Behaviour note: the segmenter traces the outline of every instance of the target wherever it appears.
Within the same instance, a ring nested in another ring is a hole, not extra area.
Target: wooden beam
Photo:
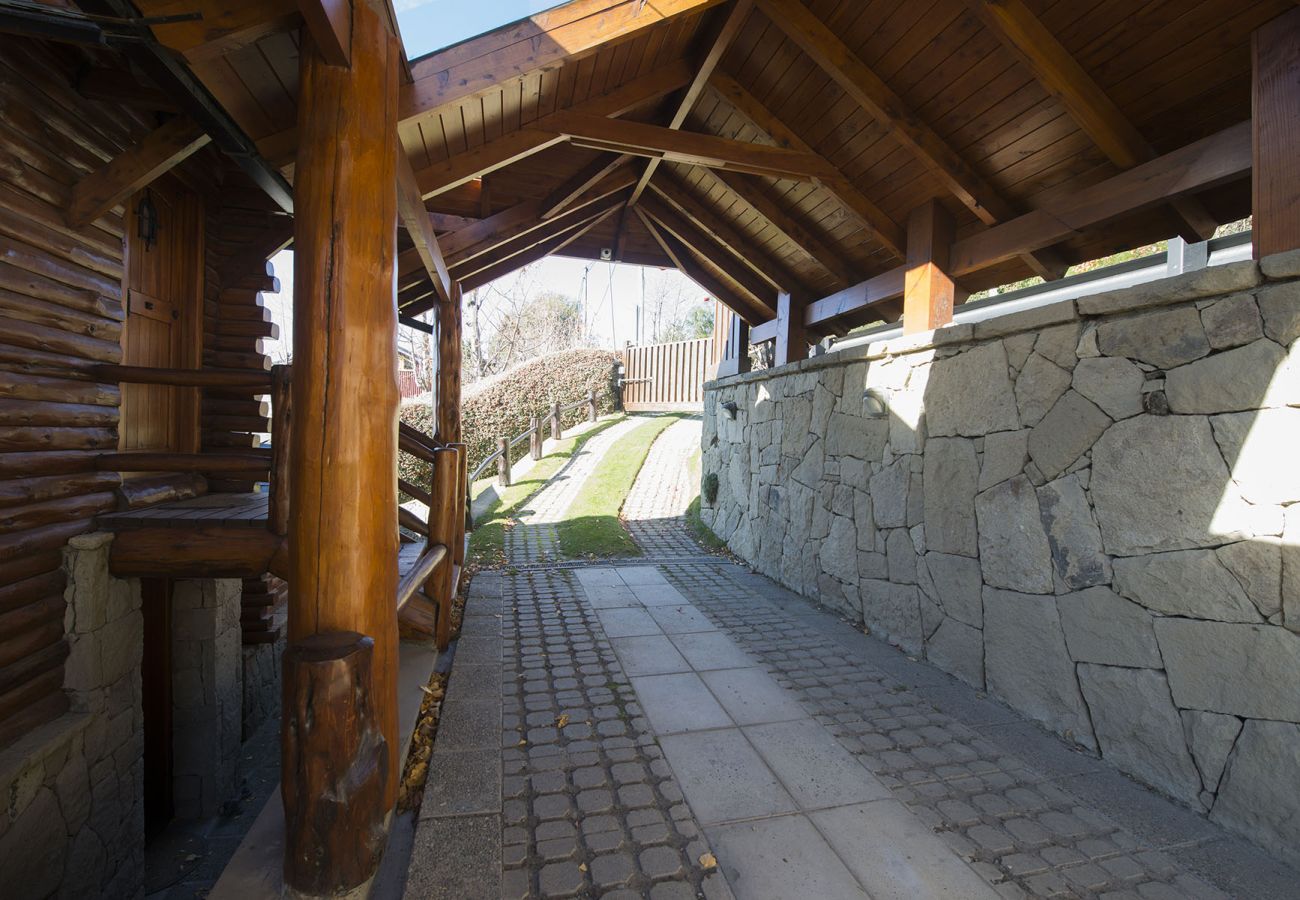
[[[663,230],[675,237],[699,256],[706,259],[731,280],[741,287],[757,307],[771,311],[775,309],[773,298],[775,293],[766,282],[750,270],[736,264],[733,258],[721,245],[716,237],[701,230],[656,195],[646,195],[643,201],[646,211]]]
[[[912,211],[908,220],[908,235],[903,314],[904,334],[933,330],[952,321],[956,285],[946,271],[954,230],[952,217],[937,200],[931,199]]]
[[[1300,246],[1300,71],[1300,9],[1293,9],[1256,30],[1252,38],[1253,74],[1253,149],[1254,169],[1253,192],[1253,240],[1256,259]]]
[[[558,253],[565,247],[580,238],[623,207],[619,205],[610,209],[586,223],[566,233],[561,233],[521,254],[505,259],[496,265],[468,277],[461,282],[462,290],[472,290],[546,257]]]
[[[840,170],[827,161],[826,173],[817,180],[836,202],[883,246],[901,260],[904,255],[904,234],[899,225],[856,187]],[[719,69],[713,73],[709,85],[710,89],[756,128],[770,137],[776,145],[812,154],[817,151],[756,98],[741,83]]]
[[[1083,68],[1055,36],[1021,0],[967,0],[969,6],[981,16],[983,22],[1028,69],[1045,89],[1059,100],[1076,123],[1117,168],[1127,169],[1156,157],[1156,152],[1105,91]],[[1218,224],[1198,200],[1186,197],[1175,200],[1172,205],[1183,223],[1186,238],[1193,241],[1207,239],[1212,236]]]
[[[788,293],[778,294],[777,306],[774,364],[779,366],[807,358],[809,344],[804,321],[805,310],[803,305],[793,300]]]
[[[811,327],[822,325],[840,317],[902,297],[904,293],[906,266],[899,266],[808,305],[804,323]]]
[[[104,214],[208,144],[211,138],[197,123],[185,116],[179,116],[152,132],[139,143],[120,154],[100,169],[83,178],[73,188],[67,212],[68,223],[74,227],[87,225]]]
[[[894,91],[799,0],[756,0],[764,12],[857,103],[873,117],[895,139],[936,175],[940,182],[984,223],[990,225],[1016,217],[1016,210],[910,108]],[[1059,277],[1067,267],[1053,255],[1025,259],[1035,272],[1046,278]]]
[[[638,205],[634,211],[652,236],[680,271],[719,301],[723,302],[748,324],[767,318],[762,310],[755,307],[749,299],[733,290],[697,261],[686,246],[658,226],[642,205]]]
[[[305,24],[322,56],[329,64],[346,67],[351,64],[351,40],[352,12],[350,0],[296,0]]]
[[[753,9],[753,0],[735,0],[728,12],[692,80],[685,92],[668,124],[669,129],[680,129],[702,94],[712,73]],[[657,158],[651,158],[646,165],[629,201],[629,205],[635,206],[653,177],[661,160]]]
[[[377,721],[388,746],[381,812],[392,811],[401,767],[397,721],[397,569],[393,559],[398,546],[395,476],[397,460],[396,304],[391,300],[397,224],[397,96],[403,52],[384,20],[368,3],[358,3],[353,10],[351,68],[329,65],[309,35],[302,45],[298,110],[299,152],[295,173],[295,238],[293,422],[291,426],[290,583],[288,637],[291,642],[319,633],[354,631],[374,639],[373,680]],[[285,794],[285,810],[297,809],[298,799]],[[358,885],[334,884],[331,889],[345,892]],[[323,791],[322,785],[303,785],[303,791]],[[285,886],[308,892],[309,884]],[[302,846],[287,835],[286,846]]]
[[[499,243],[484,252],[474,254],[462,261],[452,265],[451,274],[458,281],[508,258],[519,254],[573,228],[586,224],[593,219],[625,203],[626,192],[609,197],[597,203],[574,209],[567,213],[542,223],[540,227],[525,229],[513,238]]]
[[[607,176],[630,161],[630,156],[626,155],[611,156],[603,154],[581,169],[553,191],[542,201],[539,215],[540,219],[548,219],[560,213],[573,202]]]
[[[212,61],[242,48],[251,46],[263,37],[297,28],[302,20],[297,0],[145,0],[136,4],[143,15],[154,17],[197,12],[201,14],[200,19],[151,26],[154,35],[163,46],[177,52],[191,65]]]
[[[440,298],[449,303],[452,292],[452,282],[427,210],[424,205],[416,179],[408,157],[399,145],[397,152],[397,197],[399,217],[413,243],[414,247]]]
[[[820,157],[772,146],[728,139],[708,134],[685,132],[632,121],[611,119],[574,112],[559,112],[545,118],[546,126],[567,137],[575,145],[667,159],[687,164],[810,182],[824,172],[825,164]]]
[[[565,138],[551,123],[548,115],[516,131],[418,171],[417,177],[423,196],[427,199],[562,142]],[[625,84],[605,94],[574,106],[569,111],[598,116],[619,116],[651,100],[661,97],[687,83],[691,76],[691,69],[683,63],[666,66]]]
[[[815,262],[830,273],[835,280],[845,285],[855,283],[860,277],[838,249],[832,247],[814,234],[769,196],[763,186],[746,176],[714,170],[712,174],[730,190],[737,195]]]
[[[479,91],[511,89],[537,73],[554,70],[567,62],[584,58],[599,50],[633,38],[649,29],[687,14],[698,13],[723,0],[607,0],[576,0],[556,8],[495,30],[419,60],[412,65],[412,83],[403,87],[401,109],[403,123],[426,121],[448,111]]]

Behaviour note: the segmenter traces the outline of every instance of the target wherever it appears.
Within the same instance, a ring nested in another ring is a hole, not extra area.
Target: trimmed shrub
[[[716,500],[719,487],[719,479],[717,474],[710,472],[703,477],[702,484],[702,492],[705,503],[709,506],[713,506]]]
[[[615,353],[601,350],[568,350],[538,358],[466,387],[462,399],[462,420],[463,438],[468,448],[470,472],[495,450],[498,437],[513,437],[528,429],[530,416],[542,418],[544,436],[550,437],[546,419],[553,401],[565,405],[585,399],[589,390],[595,390],[599,413],[607,413],[615,410]],[[400,420],[428,434],[433,434],[435,423],[428,394],[402,402]],[[417,485],[427,485],[430,478],[429,465],[402,452],[399,461],[399,475]],[[562,415],[562,425],[567,428],[585,420],[589,412],[585,405]],[[511,452],[512,462],[528,453],[528,441],[521,441]]]

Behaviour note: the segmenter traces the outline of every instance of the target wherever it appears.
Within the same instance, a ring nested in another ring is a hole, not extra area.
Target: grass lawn
[[[624,415],[607,419],[580,435],[561,441],[553,452],[536,462],[527,475],[507,488],[499,489],[498,497],[476,520],[470,541],[470,559],[483,567],[504,564],[504,539],[505,527],[515,512],[536,494],[570,459],[587,440],[623,420]],[[474,485],[476,493],[492,479],[484,479]]]
[[[568,558],[626,556],[638,556],[641,552],[620,520],[619,512],[643,464],[652,444],[662,431],[679,420],[681,415],[665,415],[650,419],[616,441],[591,473],[562,521],[556,523],[561,555]]]
[[[688,526],[698,541],[707,549],[711,551],[725,550],[727,545],[703,521],[700,514],[701,504],[701,496],[697,493],[687,508],[685,515]],[[697,448],[687,461],[693,484],[699,485],[701,481],[701,451]]]

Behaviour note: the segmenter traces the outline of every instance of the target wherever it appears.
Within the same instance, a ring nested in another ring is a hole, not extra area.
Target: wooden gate
[[[711,369],[715,367],[712,337],[654,345],[627,347],[621,355],[624,367],[623,384],[623,404],[626,411],[701,411],[703,407],[703,383],[711,377]]]

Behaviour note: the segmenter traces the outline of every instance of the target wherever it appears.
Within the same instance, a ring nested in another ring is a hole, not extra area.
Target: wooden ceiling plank
[[[560,213],[573,202],[611,173],[628,162],[631,158],[626,155],[609,156],[601,155],[576,173],[548,195],[541,203],[540,218],[549,219]]]
[[[98,170],[84,177],[72,190],[67,211],[68,223],[74,227],[81,227],[95,220],[208,144],[211,138],[199,125],[187,116],[178,116],[152,132],[135,145],[127,149]]]
[[[201,19],[152,26],[153,34],[162,45],[181,54],[191,65],[212,61],[242,48],[250,46],[268,35],[297,28],[302,20],[297,0],[155,0],[155,2],[137,2],[142,15],[156,17],[199,12]]]
[[[551,240],[558,235],[567,233],[621,206],[626,201],[626,192],[619,195],[607,198],[595,206],[575,210],[547,222],[541,228],[531,229],[497,245],[487,252],[473,257],[453,266],[451,271],[454,278],[460,280]]]
[[[853,216],[877,241],[899,259],[904,257],[904,233],[900,225],[868,198],[836,167],[827,160],[827,174],[818,180],[846,212]],[[812,154],[817,152],[783,121],[765,106],[735,79],[719,69],[712,74],[709,86],[716,94],[758,130],[767,134],[777,145]]]
[[[849,285],[858,281],[861,277],[847,261],[839,250],[830,246],[811,232],[769,196],[762,186],[747,176],[739,175],[719,170],[713,170],[714,176],[807,255],[827,271],[842,285]]]
[[[406,155],[398,151],[397,172],[397,191],[399,216],[441,300],[446,303],[452,302],[452,281],[430,218],[421,196],[414,172]]]
[[[766,319],[767,315],[718,279],[692,257],[690,251],[673,236],[660,229],[640,204],[634,210],[648,231],[680,271],[725,304],[750,325]]]
[[[705,89],[712,74],[753,10],[753,0],[734,0],[733,4],[712,42],[669,122],[668,127],[675,130],[681,128]],[[635,206],[653,177],[661,160],[652,158],[646,165],[629,201],[630,205]]]
[[[352,12],[350,0],[296,0],[308,31],[325,61],[332,65],[347,67],[351,62],[351,42]]]
[[[418,61],[412,66],[413,82],[403,86],[400,96],[400,115],[402,122],[431,119],[478,92],[507,87],[537,73],[555,69],[636,36],[656,26],[685,15],[701,12],[723,0],[657,0],[653,4],[638,0],[577,0],[554,12],[558,24],[548,29],[546,13],[502,28],[468,42],[472,47],[454,47]]]
[[[1045,89],[1060,101],[1074,121],[1119,169],[1129,169],[1156,156],[1153,148],[1112,99],[1032,11],[1020,0],[968,0],[968,4],[997,37],[1025,66]],[[1203,240],[1212,236],[1218,224],[1200,202],[1191,197],[1176,199],[1172,205],[1185,226],[1184,238]]]

